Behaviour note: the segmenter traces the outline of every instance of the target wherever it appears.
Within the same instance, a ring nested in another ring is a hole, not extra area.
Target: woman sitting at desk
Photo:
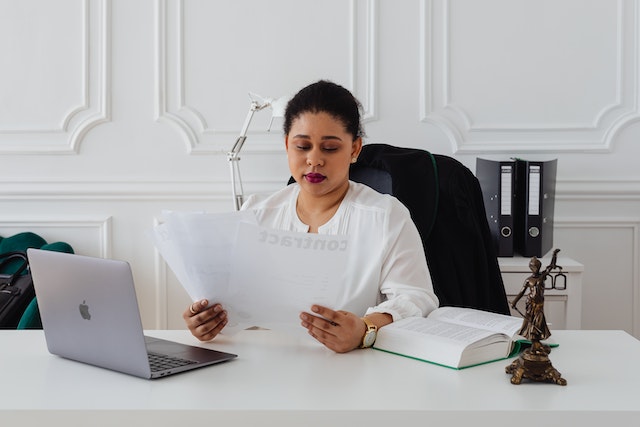
[[[261,226],[280,230],[352,236],[352,253],[357,254],[345,273],[346,281],[338,285],[344,290],[341,309],[313,305],[308,312],[300,313],[301,324],[315,339],[336,352],[347,352],[357,348],[370,347],[374,342],[377,329],[397,320],[411,316],[425,316],[438,306],[420,237],[407,209],[394,197],[381,194],[364,185],[349,181],[349,164],[356,162],[362,146],[363,131],[360,120],[360,104],[347,89],[327,81],[319,81],[300,90],[287,104],[284,123],[285,146],[291,173],[296,182],[265,198],[251,196],[242,207],[254,211]],[[205,300],[191,304],[182,315],[192,335],[203,341],[212,340],[227,324],[227,315],[220,303],[207,308],[209,302]]]

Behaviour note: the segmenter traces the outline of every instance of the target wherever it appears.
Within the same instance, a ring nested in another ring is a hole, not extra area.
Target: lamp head
[[[270,131],[274,118],[280,118],[284,117],[286,106],[288,101],[288,97],[284,96],[277,98],[265,98],[255,93],[249,92],[249,96],[251,101],[251,111],[258,111],[268,107],[270,107],[272,111],[270,122],[267,131]]]

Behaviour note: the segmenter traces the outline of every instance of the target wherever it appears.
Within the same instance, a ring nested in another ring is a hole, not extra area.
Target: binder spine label
[[[528,215],[540,215],[540,189],[541,167],[538,165],[530,165],[529,170],[529,181],[528,204]]]
[[[512,165],[501,165],[501,196],[500,203],[501,215],[512,215]]]

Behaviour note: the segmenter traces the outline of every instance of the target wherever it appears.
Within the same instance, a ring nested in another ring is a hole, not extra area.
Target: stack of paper
[[[313,303],[337,308],[342,275],[347,265],[349,245],[347,236],[324,235],[279,231],[258,226],[252,212],[242,211],[229,213],[166,212],[162,223],[153,229],[154,243],[163,257],[193,301],[205,298],[211,303],[221,303],[229,315],[229,322],[224,331],[230,333],[252,326],[259,326],[273,329],[299,327],[299,314],[303,311],[309,311]]]

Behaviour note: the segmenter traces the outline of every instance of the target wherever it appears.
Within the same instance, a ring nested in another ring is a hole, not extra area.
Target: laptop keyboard
[[[191,360],[179,358],[171,356],[149,352],[148,356],[150,367],[152,372],[156,372],[179,367],[196,363],[196,362]]]

